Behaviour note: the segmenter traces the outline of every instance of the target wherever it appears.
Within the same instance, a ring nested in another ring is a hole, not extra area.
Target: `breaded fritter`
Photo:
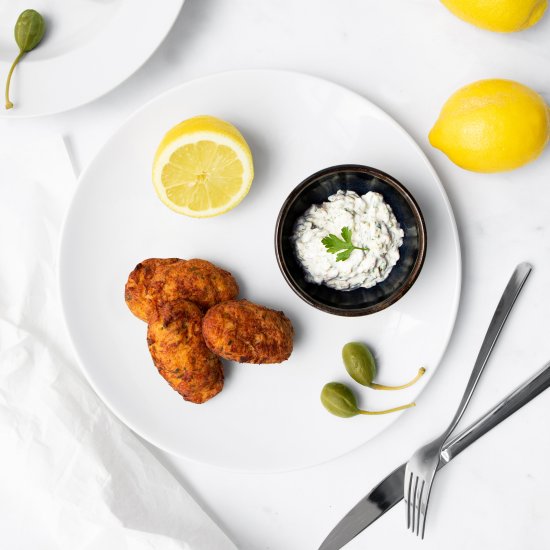
[[[279,363],[287,359],[292,352],[294,331],[290,320],[280,311],[272,310],[260,305],[244,300],[233,300],[221,303],[209,309],[203,320],[202,330],[206,344],[211,351],[223,358],[243,363]]]
[[[165,271],[168,266],[178,263],[185,263],[185,261],[177,258],[170,258],[164,259],[156,258],[152,258],[140,262],[130,274],[125,287],[125,301],[131,312],[140,319],[146,322],[151,315],[158,297],[161,293],[166,278]]]
[[[199,306],[205,311],[219,303],[236,298],[239,292],[238,284],[230,272],[224,270],[205,260],[199,259],[190,259],[181,268],[174,271],[168,279],[163,294],[163,300],[174,298],[181,294],[185,294],[186,298]]]
[[[205,310],[223,301],[233,299],[238,295],[239,289],[235,280],[230,273],[205,260],[198,259],[186,260],[172,258],[170,259],[152,259],[146,260],[137,265],[128,278],[125,290],[125,299],[130,310],[140,319],[147,322],[158,305],[181,300],[189,300]]]
[[[159,305],[154,311],[148,325],[147,341],[153,361],[159,372],[177,392],[181,394],[185,400],[195,403],[203,403],[222,391],[224,381],[223,368],[220,359],[207,348],[203,339],[201,327],[203,314],[199,307],[192,302],[181,300]]]

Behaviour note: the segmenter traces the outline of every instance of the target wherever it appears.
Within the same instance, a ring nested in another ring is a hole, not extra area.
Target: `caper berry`
[[[371,385],[376,375],[376,364],[373,356],[370,350],[365,344],[358,342],[350,342],[345,344],[342,350],[342,356],[345,367],[350,376],[357,382],[365,386]]]
[[[343,418],[347,418],[355,416],[359,414],[368,415],[380,415],[398,411],[415,406],[415,402],[405,405],[382,411],[372,411],[362,410],[358,408],[355,396],[350,388],[341,383],[336,382],[332,382],[326,384],[323,388],[321,394],[321,401],[324,407],[332,414]]]
[[[348,387],[341,383],[332,382],[326,384],[323,388],[321,394],[321,401],[323,405],[328,411],[334,415],[344,418],[356,416],[359,412],[354,394]]]
[[[349,342],[342,348],[342,356],[346,370],[355,381],[370,388],[380,390],[397,390],[406,388],[416,383],[421,376],[425,373],[425,368],[420,368],[416,376],[408,383],[398,386],[389,386],[378,384],[373,382],[377,372],[376,363],[370,350],[365,344],[358,342]]]
[[[45,30],[45,23],[43,17],[35,10],[31,9],[27,9],[20,14],[15,24],[14,35],[16,42],[20,50],[10,69],[6,83],[5,96],[5,108],[9,109],[13,107],[13,103],[10,101],[9,94],[10,83],[13,72],[16,66],[25,53],[29,52],[35,48],[43,38]]]

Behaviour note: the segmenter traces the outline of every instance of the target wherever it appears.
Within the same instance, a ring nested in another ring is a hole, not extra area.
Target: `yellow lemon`
[[[540,155],[549,139],[550,131],[550,111],[541,96],[529,88],[514,81],[498,79],[488,79],[473,83],[460,89],[452,95],[444,105],[439,117],[429,135],[430,144],[442,151],[457,165],[468,170],[479,172],[497,172],[515,169],[533,160]]]
[[[209,217],[219,215],[237,206],[249,191],[254,173],[252,156],[249,146],[237,128],[231,124],[215,117],[203,115],[183,121],[167,132],[157,149],[153,164],[153,182],[157,194],[163,203],[176,212],[194,217]]]
[[[497,32],[512,32],[524,30],[536,24],[542,17],[548,7],[548,0],[440,0],[448,9],[458,17],[478,27]]]

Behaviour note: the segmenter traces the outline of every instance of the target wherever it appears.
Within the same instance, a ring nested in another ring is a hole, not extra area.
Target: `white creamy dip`
[[[400,227],[390,207],[379,193],[369,192],[362,196],[353,191],[340,191],[329,197],[327,202],[311,206],[297,221],[294,228],[293,240],[296,254],[306,273],[306,280],[340,290],[350,290],[361,287],[369,288],[386,279],[399,258],[399,248],[403,242],[404,232]],[[361,248],[368,248],[368,251],[354,249],[347,260],[337,262],[337,254],[329,253],[321,240],[331,234],[341,237],[341,231],[345,226],[352,230],[351,240],[354,246]]]

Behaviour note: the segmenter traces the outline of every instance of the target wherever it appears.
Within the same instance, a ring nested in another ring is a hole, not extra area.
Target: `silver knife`
[[[404,476],[406,464],[402,464],[390,474],[353,507],[329,534],[319,548],[319,550],[339,550],[361,532],[403,499]],[[497,405],[455,437],[446,443],[441,453],[440,469],[478,439],[540,394],[550,386],[550,361],[538,372],[509,395],[500,401]]]

